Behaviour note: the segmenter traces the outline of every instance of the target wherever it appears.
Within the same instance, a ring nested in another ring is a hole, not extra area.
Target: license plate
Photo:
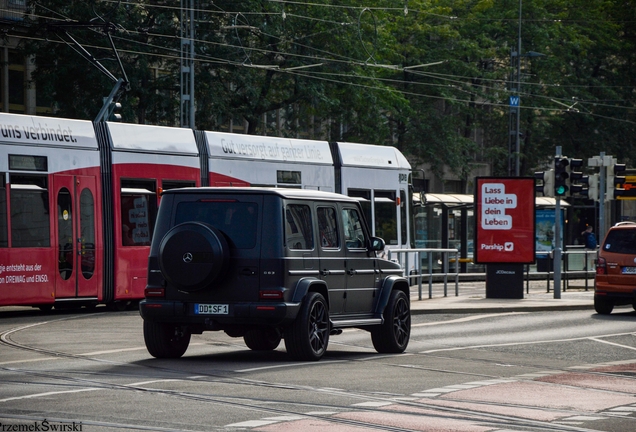
[[[227,315],[229,312],[229,305],[225,304],[194,304],[194,314],[201,315]]]
[[[622,273],[625,274],[636,274],[636,267],[622,267]]]

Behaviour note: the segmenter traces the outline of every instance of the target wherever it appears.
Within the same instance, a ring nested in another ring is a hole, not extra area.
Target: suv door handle
[[[350,275],[354,275],[357,274],[357,271],[354,269],[350,269],[346,272]]]
[[[326,276],[330,274],[329,270],[328,270],[324,269],[326,270],[321,270],[320,273],[322,276]]]
[[[256,274],[256,272],[254,269],[250,268],[243,268],[240,273],[242,275],[248,276],[252,276]]]

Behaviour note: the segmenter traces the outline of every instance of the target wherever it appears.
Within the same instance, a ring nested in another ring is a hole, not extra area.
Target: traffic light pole
[[[597,231],[599,240],[600,242],[604,238],[605,226],[605,210],[606,188],[606,170],[605,163],[603,162],[599,168],[599,202],[598,231]],[[605,160],[605,152],[600,152],[600,156],[601,162]]]
[[[554,299],[561,299],[561,221],[560,196],[556,195],[555,199],[555,247],[553,260],[554,272]],[[561,146],[556,146],[556,158],[560,157],[562,150]]]

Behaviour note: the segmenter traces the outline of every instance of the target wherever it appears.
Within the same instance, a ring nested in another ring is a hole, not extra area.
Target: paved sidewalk
[[[569,287],[565,290],[561,287],[560,298],[555,298],[554,283],[550,282],[550,292],[546,280],[533,280],[527,284],[524,280],[523,293],[523,299],[512,299],[486,298],[485,281],[460,282],[456,296],[454,281],[447,283],[447,296],[444,296],[444,283],[433,283],[432,298],[429,298],[429,286],[427,282],[422,285],[422,300],[419,300],[418,285],[411,286],[411,314],[440,313],[504,312],[589,309],[593,311],[593,280],[588,280],[587,292],[585,286],[585,279],[569,281]]]

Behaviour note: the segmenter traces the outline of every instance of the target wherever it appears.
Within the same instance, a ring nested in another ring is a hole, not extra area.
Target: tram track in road
[[[486,413],[477,409],[463,409],[444,407],[419,400],[399,400],[399,395],[383,395],[366,392],[332,389],[290,384],[270,382],[233,377],[226,374],[202,373],[195,377],[176,378],[180,381],[190,380],[199,383],[208,381],[212,383],[275,388],[295,391],[316,392],[355,399],[378,404],[374,407],[356,406],[352,404],[346,407],[306,402],[291,401],[283,399],[273,401],[269,399],[226,396],[220,397],[202,393],[194,393],[147,387],[153,383],[166,382],[175,378],[148,380],[124,384],[107,383],[100,380],[71,377],[62,374],[17,368],[9,368],[3,367],[2,370],[58,381],[60,387],[74,386],[68,392],[78,391],[83,388],[87,391],[101,390],[124,391],[135,391],[224,406],[229,406],[262,413],[265,416],[286,416],[316,419],[333,424],[338,424],[386,430],[405,431],[410,429],[401,428],[379,427],[376,423],[318,415],[307,415],[307,409],[342,413],[345,410],[352,413],[387,412],[385,404],[398,405],[410,415],[420,416],[423,421],[430,416],[446,419],[465,420],[469,419],[474,423],[504,428],[519,427],[528,430],[560,430],[585,431],[589,429],[568,425],[524,419],[516,416]],[[53,358],[65,358],[127,366],[158,372],[164,372],[176,376],[191,375],[181,370],[160,366],[131,364],[106,359],[41,348],[16,342],[10,337],[20,332],[53,322],[71,319],[76,317],[66,317],[59,320],[45,321],[11,329],[0,333],[0,343],[11,348],[25,350],[49,356]],[[513,409],[538,409],[535,407],[510,404],[506,406]],[[486,374],[462,373],[466,376],[488,378],[497,378]],[[373,360],[357,358],[338,360],[352,363]],[[430,368],[432,372],[449,373],[457,373],[457,371]],[[272,402],[290,407],[286,409],[271,407]],[[383,362],[383,366],[403,367],[407,366]],[[461,359],[489,363],[495,363],[484,359]],[[565,370],[556,368],[552,369],[555,374],[569,372]],[[425,414],[419,414],[415,411],[423,409],[433,411]],[[570,411],[573,416],[582,414],[580,412]],[[485,408],[493,404],[482,403]],[[121,428],[131,428],[128,424]],[[531,365],[523,365],[527,367],[536,367]],[[425,354],[409,354],[420,356]],[[310,368],[315,364],[307,364]],[[91,371],[90,375],[98,375]]]
[[[345,407],[323,404],[282,401],[260,398],[214,397],[207,394],[195,393],[144,387],[149,384],[171,381],[186,381],[186,379],[161,379],[128,384],[111,384],[85,379],[74,379],[57,374],[22,370],[21,372],[52,379],[72,382],[82,388],[42,393],[41,396],[88,391],[107,390],[121,390],[173,397],[201,403],[210,403],[262,413],[265,418],[271,418],[272,415],[310,418],[332,424],[362,427],[380,430],[406,432],[414,429],[381,425],[375,423],[308,413],[306,409],[334,412],[375,413],[380,412],[395,413],[379,405],[375,408],[350,406]],[[426,414],[405,410],[403,414],[420,417],[424,423],[425,419],[433,417],[473,423],[491,427],[521,427],[525,430],[548,431],[590,431],[590,429],[530,420],[516,417],[486,413],[474,410],[452,408],[416,402],[401,401],[339,390],[330,390],[331,393],[350,397],[354,396],[380,403],[389,403],[415,409],[427,409]],[[84,423],[126,429],[137,428],[135,424],[124,424],[113,422],[80,421]],[[263,406],[263,404],[277,403],[294,406],[294,410]],[[314,388],[305,390],[324,392],[326,390]],[[42,417],[28,417],[33,420],[42,420]],[[160,428],[155,430],[176,430],[173,428]],[[9,416],[0,412],[0,418]],[[25,398],[36,397],[41,395],[29,395]],[[528,408],[528,407],[509,405],[518,408]],[[8,400],[0,399],[0,404]],[[429,411],[439,411],[438,415]],[[59,419],[61,423],[69,419]],[[175,429],[185,431],[190,429]],[[581,414],[573,412],[572,415]],[[153,430],[153,428],[141,428]],[[70,384],[59,384],[66,386]]]

